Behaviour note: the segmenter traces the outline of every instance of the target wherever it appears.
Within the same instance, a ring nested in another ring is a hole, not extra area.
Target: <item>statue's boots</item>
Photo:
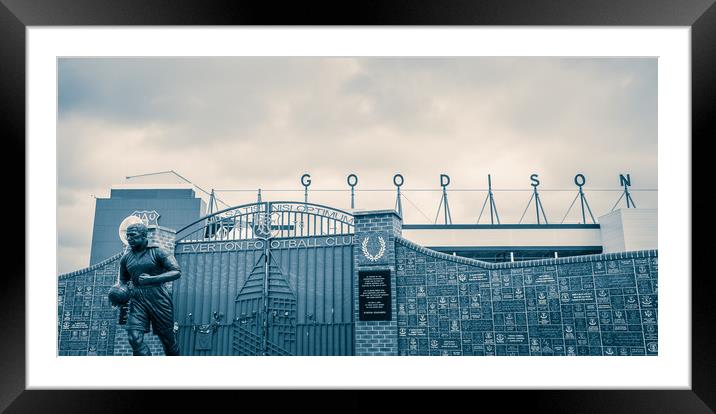
[[[158,335],[161,341],[164,348],[165,354],[167,356],[180,356],[180,351],[179,346],[175,334],[172,330],[171,332],[161,333]]]
[[[150,348],[143,342],[137,346],[136,347],[133,343],[133,355],[136,356],[152,356],[152,354]]]

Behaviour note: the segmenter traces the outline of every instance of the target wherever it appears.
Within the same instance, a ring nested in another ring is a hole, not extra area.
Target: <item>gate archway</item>
[[[205,217],[178,231],[175,252],[184,276],[174,283],[173,290],[182,354],[190,355],[354,355],[353,332],[353,216],[347,212],[318,204],[294,202],[262,202],[232,207]]]

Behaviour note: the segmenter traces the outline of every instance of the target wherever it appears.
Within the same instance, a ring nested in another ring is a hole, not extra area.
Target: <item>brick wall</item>
[[[132,349],[128,341],[128,335],[126,330],[123,325],[118,325],[116,332],[114,347],[114,356],[129,356],[133,354]],[[144,341],[149,347],[153,356],[161,356],[165,355],[161,342],[157,336],[151,332],[144,335]]]
[[[360,356],[381,355],[387,356],[398,355],[397,321],[395,317],[396,312],[395,239],[401,235],[402,219],[395,211],[388,210],[380,211],[355,212],[355,236],[357,244],[354,248],[354,310],[355,332],[355,354]],[[392,319],[388,321],[360,321],[359,314],[359,305],[358,278],[359,272],[368,270],[386,270],[390,272],[390,290]]]
[[[447,255],[430,250],[397,237],[396,257],[398,345],[401,355],[657,355],[658,261],[656,250],[571,257],[567,258],[493,264]]]
[[[62,356],[85,355],[114,355],[114,341],[118,311],[109,304],[107,294],[110,287],[116,283],[120,253],[108,259],[88,268],[58,276],[58,355]]]
[[[128,343],[126,330],[123,325],[118,325],[118,309],[110,305],[107,296],[110,287],[118,282],[119,262],[122,251],[106,260],[90,267],[58,276],[58,355],[63,356],[94,355],[131,355],[132,351]],[[159,245],[173,253],[175,233],[172,229],[156,226],[149,227],[148,238],[153,245]],[[154,355],[163,355],[163,349],[157,336],[151,333],[144,336]]]

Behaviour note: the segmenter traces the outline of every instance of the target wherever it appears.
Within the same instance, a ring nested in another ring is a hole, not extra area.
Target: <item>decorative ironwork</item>
[[[177,242],[213,241],[230,241],[237,240],[319,236],[340,235],[354,234],[354,219],[350,213],[337,209],[319,204],[283,201],[276,202],[260,202],[228,208],[206,216],[188,225],[177,232]]]

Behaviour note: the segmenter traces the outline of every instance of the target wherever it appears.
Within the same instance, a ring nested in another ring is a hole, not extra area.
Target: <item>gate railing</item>
[[[324,236],[354,234],[354,218],[349,212],[318,204],[287,201],[253,203],[231,207],[203,217],[177,231],[177,242],[224,241],[294,237]]]

